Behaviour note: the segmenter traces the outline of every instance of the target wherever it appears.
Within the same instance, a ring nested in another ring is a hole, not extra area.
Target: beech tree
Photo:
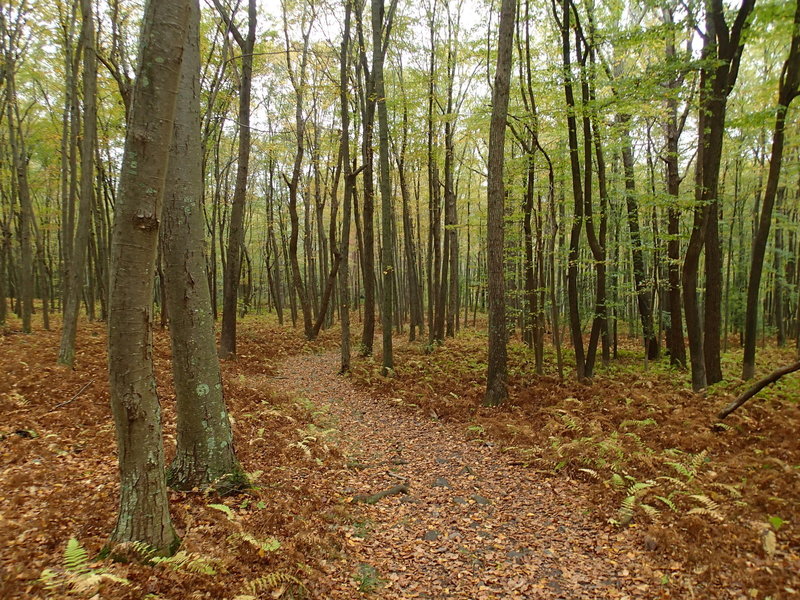
[[[164,196],[161,236],[166,284],[165,288],[172,347],[172,363],[177,405],[177,452],[168,472],[168,482],[173,488],[187,490],[211,486],[223,493],[237,490],[247,484],[235,455],[232,432],[224,400],[219,361],[216,351],[209,289],[205,280],[205,261],[203,255],[202,179],[200,127],[200,94],[199,5],[193,0],[184,44],[172,142]]]
[[[111,260],[109,330],[109,366],[111,407],[116,427],[121,484],[118,518],[111,539],[112,543],[141,541],[160,554],[173,554],[179,541],[172,524],[168,506],[160,412],[152,361],[153,287],[160,217],[173,129],[173,121],[189,12],[190,0],[151,0],[145,4],[137,71],[115,208]]]

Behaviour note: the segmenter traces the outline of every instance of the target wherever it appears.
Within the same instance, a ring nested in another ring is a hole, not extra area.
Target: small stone
[[[531,554],[531,550],[527,549],[521,549],[517,550],[512,550],[507,553],[508,558],[516,562],[521,562],[527,555]]]
[[[423,536],[423,540],[428,541],[433,541],[437,540],[440,536],[439,532],[435,530],[427,530]]]
[[[459,472],[460,475],[475,475],[474,470],[469,466],[464,466]]]
[[[483,497],[479,495],[475,494],[470,496],[471,499],[477,504],[482,505],[486,505],[490,503],[490,501],[484,497]]]
[[[457,504],[462,505],[466,505],[468,502],[465,498],[458,496],[452,498],[452,501]]]
[[[400,498],[400,502],[403,503],[418,503],[421,501],[417,498],[409,495],[405,495]]]
[[[442,458],[436,458],[435,461],[436,463],[441,464],[446,464],[450,461],[448,459]]]
[[[644,535],[644,544],[645,548],[649,551],[654,551],[659,548],[659,544],[657,539],[649,535]]]
[[[437,477],[433,484],[433,487],[442,487],[449,488],[451,487],[450,482],[446,479],[442,477]]]

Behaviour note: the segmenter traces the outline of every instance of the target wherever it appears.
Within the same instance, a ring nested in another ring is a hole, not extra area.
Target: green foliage
[[[771,516],[768,520],[770,525],[775,532],[779,531],[782,526],[786,523],[783,519],[777,516]]]
[[[229,520],[235,520],[236,518],[235,514],[232,509],[228,506],[223,504],[208,504],[209,507],[219,511],[223,512]]]
[[[242,532],[231,535],[228,539],[240,539],[255,548],[261,556],[267,553],[276,551],[281,548],[281,543],[277,538],[271,537],[262,540],[247,532]]]
[[[64,567],[68,570],[78,573],[83,573],[89,570],[88,565],[88,553],[76,538],[70,538],[64,552]]]
[[[647,418],[642,420],[635,420],[627,419],[622,421],[619,426],[621,428],[633,427],[637,427],[656,426],[657,422],[651,418]]]
[[[102,583],[106,581],[123,585],[131,585],[128,580],[108,572],[105,568],[92,566],[87,551],[76,538],[70,538],[63,554],[62,566],[58,568],[45,568],[40,575],[39,581],[48,592],[74,592],[87,595],[97,593]]]
[[[248,581],[244,587],[244,592],[254,598],[258,597],[262,592],[276,589],[285,584],[294,584],[300,588],[305,589],[302,583],[298,578],[286,571],[280,571],[273,572],[261,577]]]
[[[131,548],[143,563],[170,568],[175,571],[185,571],[205,575],[212,575],[216,574],[216,570],[211,559],[200,555],[182,550],[171,556],[160,556],[157,550],[145,543],[136,541],[131,543]]]
[[[375,591],[385,583],[380,577],[378,572],[375,567],[366,563],[361,563],[354,577],[354,578],[358,585],[357,590],[363,593],[370,593]]]

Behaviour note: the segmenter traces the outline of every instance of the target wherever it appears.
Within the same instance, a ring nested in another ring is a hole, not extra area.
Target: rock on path
[[[358,390],[344,377],[338,376],[338,353],[292,356],[281,365],[274,387],[302,395],[328,410],[340,436],[341,449],[352,465],[338,484],[343,498],[373,494],[406,481],[409,493],[386,496],[373,505],[353,504],[353,510],[361,516],[347,532],[348,550],[364,568],[353,574],[350,597],[361,597],[357,586],[379,598],[550,599],[658,597],[654,582],[637,577],[637,567],[648,559],[613,531],[604,529],[586,514],[588,503],[577,484],[559,478],[546,479],[521,467],[509,465],[502,453],[465,438],[463,425],[442,423]]]

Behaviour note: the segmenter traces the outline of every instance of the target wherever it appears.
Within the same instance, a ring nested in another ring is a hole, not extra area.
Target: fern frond
[[[622,476],[615,472],[611,477],[609,481],[612,487],[620,492],[626,488],[626,483]]]
[[[715,482],[708,484],[708,487],[726,492],[733,498],[741,498],[742,494],[735,485],[734,485]]]
[[[651,488],[656,484],[652,481],[647,481],[645,482],[635,482],[629,486],[627,492],[629,496],[637,497],[645,491]]]
[[[720,522],[724,521],[724,517],[721,513],[704,508],[696,507],[689,510],[687,514],[695,514],[709,516],[715,520]]]
[[[164,565],[176,571],[181,571],[183,570],[199,574],[208,575],[212,575],[216,574],[216,570],[207,558],[184,551],[180,551],[174,555],[169,557],[161,557],[155,556],[150,559],[156,565]]]
[[[687,479],[692,479],[696,473],[689,467],[688,467],[682,463],[669,461],[666,464],[672,467],[681,475]]]
[[[702,504],[702,507],[696,507],[689,510],[687,514],[698,514],[710,516],[716,520],[720,521],[724,521],[724,517],[720,509],[719,505],[706,495],[700,494],[689,495],[689,497]]]
[[[624,498],[618,511],[619,517],[619,523],[622,525],[627,525],[633,519],[636,503],[636,497],[631,495]]]
[[[647,504],[642,503],[639,505],[643,511],[652,519],[657,519],[659,515],[660,511],[655,507]]]
[[[562,412],[560,416],[562,422],[566,428],[570,431],[576,431],[580,429],[580,425],[576,419],[570,414],[566,412]]]
[[[677,512],[677,508],[674,502],[670,498],[662,496],[656,495],[655,494],[654,498],[660,501],[664,504],[671,510],[674,512]]]
[[[208,504],[208,507],[218,510],[222,512],[226,515],[229,520],[235,520],[235,515],[231,508],[226,505],[222,504]]]
[[[64,567],[68,570],[77,573],[85,573],[90,570],[88,565],[89,561],[88,553],[78,540],[74,538],[70,538],[64,551]]]
[[[688,490],[687,484],[682,480],[674,477],[668,476],[660,476],[655,479],[660,480],[664,480],[672,484],[678,488],[684,491]]]
[[[285,583],[293,583],[304,588],[302,582],[293,575],[285,571],[276,571],[267,575],[249,581],[244,585],[245,592],[255,596],[266,590],[276,588]]]
[[[694,474],[698,473],[703,465],[708,462],[707,454],[709,453],[706,448],[699,453],[692,456],[691,461],[691,468]]]
[[[619,426],[620,428],[624,428],[632,426],[635,427],[643,427],[651,425],[657,425],[657,422],[652,418],[645,418],[647,419],[639,420],[627,419],[622,421]]]

